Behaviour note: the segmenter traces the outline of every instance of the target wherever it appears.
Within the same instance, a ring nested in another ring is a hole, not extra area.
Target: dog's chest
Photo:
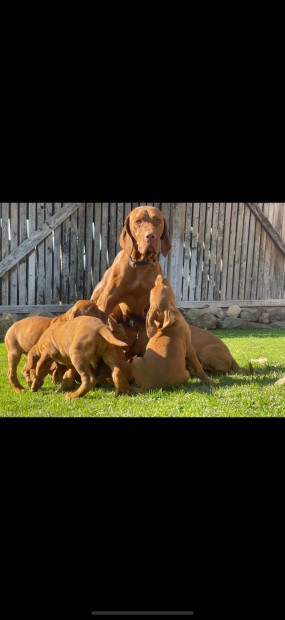
[[[129,279],[128,284],[128,288],[130,292],[136,291],[136,295],[139,295],[145,293],[145,291],[150,291],[153,287],[158,273],[157,269],[144,269],[138,268],[133,270],[132,276]]]

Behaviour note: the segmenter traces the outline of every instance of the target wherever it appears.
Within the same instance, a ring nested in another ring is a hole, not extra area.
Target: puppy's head
[[[175,322],[179,312],[176,303],[175,295],[169,281],[165,276],[159,275],[156,279],[155,284],[150,293],[150,307],[147,315],[146,326],[148,338],[153,337],[158,330],[163,330]]]
[[[85,316],[83,315],[92,316],[98,318],[104,321],[106,320],[106,316],[104,312],[100,310],[95,302],[91,300],[80,300],[75,303],[75,305],[66,313],[65,318],[66,320],[70,320],[75,318],[79,316]]]

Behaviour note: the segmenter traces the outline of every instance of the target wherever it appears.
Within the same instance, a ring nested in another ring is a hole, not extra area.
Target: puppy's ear
[[[79,316],[79,310],[78,312],[77,302],[71,309],[66,312],[66,320],[70,320],[75,318],[75,317]]]
[[[177,317],[177,311],[167,309],[167,310],[164,311],[164,317],[163,324],[161,328],[162,329],[164,329],[174,323]]]
[[[92,300],[90,300],[90,304],[87,306],[85,306],[84,311],[80,311],[80,307],[75,315],[75,316],[84,315],[91,316],[95,317],[100,318],[100,311],[96,303]]]
[[[126,252],[128,256],[130,256],[133,249],[133,240],[130,229],[129,221],[129,217],[128,215],[125,221],[123,229],[120,236],[120,245],[125,252]]]
[[[165,217],[164,219],[164,230],[161,239],[161,251],[164,257],[167,255],[171,248],[171,245],[168,233],[167,227],[167,223]]]
[[[152,338],[157,332],[160,326],[158,321],[157,320],[157,315],[156,311],[154,312],[149,311],[147,315],[146,322],[146,330],[148,338]]]

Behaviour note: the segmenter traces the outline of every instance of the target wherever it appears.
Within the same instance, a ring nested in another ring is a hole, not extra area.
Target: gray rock
[[[277,321],[284,321],[285,319],[285,311],[279,310],[272,310],[269,315],[270,321],[272,323],[276,322]]]
[[[255,322],[258,321],[258,320],[260,316],[260,311],[255,309],[250,308],[246,308],[242,310],[240,314],[240,318]]]
[[[226,316],[229,317],[234,318],[238,318],[241,312],[241,308],[237,305],[233,305],[229,307],[226,313]]]
[[[276,321],[272,323],[270,323],[270,327],[275,328],[283,328],[284,330],[285,326],[285,320],[281,321],[282,320],[277,320],[279,321]]]
[[[187,312],[187,317],[190,324],[201,328],[210,329],[215,329],[217,325],[218,319],[206,308],[204,309],[192,309]]]
[[[225,318],[226,314],[224,310],[222,308],[218,307],[210,306],[209,311],[215,315],[218,319],[222,320]]]
[[[249,322],[243,319],[241,319],[233,317],[228,317],[228,316],[224,319],[223,324],[223,329],[229,329],[242,328],[247,327],[247,326]]]
[[[260,317],[259,318],[259,323],[268,324],[269,322],[269,313],[262,313]]]

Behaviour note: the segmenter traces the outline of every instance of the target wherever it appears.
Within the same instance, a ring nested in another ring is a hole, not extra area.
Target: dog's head
[[[92,316],[100,319],[105,322],[106,316],[104,312],[100,310],[95,302],[91,300],[78,300],[75,304],[69,311],[61,316],[65,316],[65,320],[70,320],[75,318],[79,316],[85,316],[83,315]]]
[[[176,303],[175,295],[169,281],[165,276],[159,275],[156,279],[155,284],[150,293],[150,307],[147,315],[146,324],[147,334],[148,338],[153,337],[158,330],[163,330],[175,322],[179,313]]]
[[[139,258],[148,259],[157,255],[161,249],[163,256],[167,255],[171,248],[171,244],[167,230],[167,223],[162,213],[158,208],[149,206],[142,206],[136,208],[130,212],[125,221],[123,229],[120,238],[120,244],[124,251],[130,256],[134,250],[136,260]]]

